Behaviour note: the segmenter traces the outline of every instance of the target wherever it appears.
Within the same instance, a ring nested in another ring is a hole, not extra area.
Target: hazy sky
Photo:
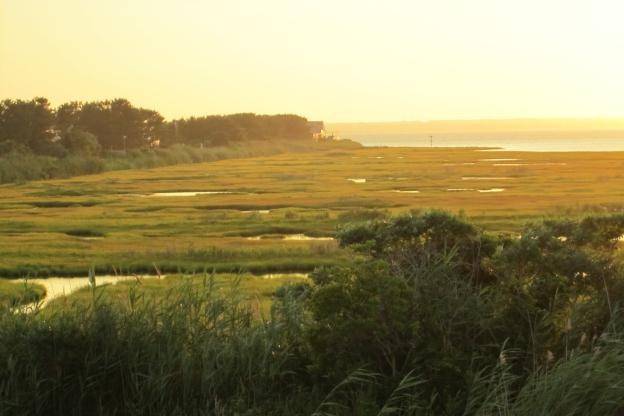
[[[329,121],[374,121],[461,118],[579,116],[624,116],[624,0],[312,0],[176,0],[0,0],[0,98],[30,98],[37,95],[47,96],[54,104],[73,99],[87,100],[125,97],[137,104],[159,110],[165,117],[250,111],[260,113],[291,112]]]

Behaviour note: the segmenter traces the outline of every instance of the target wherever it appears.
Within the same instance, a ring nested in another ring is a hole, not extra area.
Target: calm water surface
[[[566,136],[565,134],[548,134],[511,132],[507,133],[468,134],[454,133],[434,135],[432,140],[429,136],[417,134],[350,134],[348,137],[361,143],[366,146],[415,147],[430,147],[432,143],[434,147],[490,147],[513,151],[624,151],[624,132],[618,137],[601,138],[594,136],[583,138]]]
[[[42,306],[54,299],[59,297],[68,295],[78,290],[89,286],[89,278],[85,277],[50,277],[48,278],[41,278],[27,279],[27,282],[39,284],[45,287],[46,291],[46,295],[42,302]],[[133,275],[113,276],[109,274],[104,276],[96,276],[96,286],[111,284],[115,284],[124,281],[140,279],[158,279],[160,276],[150,275],[143,275],[139,276]],[[259,275],[256,277],[269,279],[290,278],[294,277],[299,278],[309,277],[307,273],[273,273]],[[34,303],[25,307],[34,307]],[[22,283],[25,280],[21,279]]]

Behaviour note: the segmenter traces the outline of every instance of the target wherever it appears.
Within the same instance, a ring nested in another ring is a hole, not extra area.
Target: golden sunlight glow
[[[620,0],[392,0],[386,1],[326,0],[306,1],[284,0],[247,1],[187,0],[119,0],[97,1],[73,0],[0,0],[0,98],[28,98],[47,95],[55,105],[63,101],[125,97],[139,105],[159,109],[166,117],[250,111],[261,113],[291,112],[331,121],[405,120],[510,117],[604,117],[624,115],[624,2]]]

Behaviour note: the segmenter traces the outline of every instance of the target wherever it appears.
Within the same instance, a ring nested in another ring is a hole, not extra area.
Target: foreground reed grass
[[[81,295],[77,301],[27,313],[4,310],[0,315],[0,414],[7,415],[338,415],[438,415],[437,396],[429,396],[432,389],[444,389],[415,369],[397,377],[370,371],[366,365],[347,374],[342,381],[333,381],[319,372],[307,341],[306,331],[310,324],[302,292],[290,284],[276,292],[270,313],[258,317],[236,278],[228,287],[209,275],[192,279],[181,279],[156,296],[138,280],[124,286],[123,298],[106,296],[95,284]],[[446,415],[499,415],[527,416],[540,415],[614,415],[624,407],[624,344],[613,324],[588,352],[578,352],[527,378],[518,375],[504,358],[465,374],[466,389],[455,403],[445,403]],[[512,357],[515,352],[502,346],[500,357]]]
[[[130,289],[125,307],[105,301],[93,286],[91,303],[52,309],[52,313],[37,310],[32,313],[3,313],[0,318],[0,336],[4,340],[0,352],[3,362],[0,372],[0,414],[163,414],[232,414],[236,409],[262,407],[280,397],[298,393],[293,381],[299,368],[289,339],[299,331],[300,318],[292,314],[287,321],[275,313],[272,318],[256,323],[251,307],[237,296],[237,292],[221,293],[215,289],[215,280],[207,275],[201,284],[182,283],[161,297],[145,296],[138,284]]]

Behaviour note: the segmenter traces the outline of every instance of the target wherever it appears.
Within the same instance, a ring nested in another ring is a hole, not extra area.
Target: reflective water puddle
[[[307,241],[332,241],[335,239],[332,237],[314,237],[308,236],[304,234],[291,234],[289,235],[284,235],[282,239],[285,240]]]
[[[316,237],[308,236],[304,234],[289,234],[285,235],[266,235],[254,236],[246,237],[247,240],[251,240],[256,241],[266,239],[278,239],[286,241],[332,241],[335,239],[332,237]]]
[[[185,197],[203,195],[228,194],[232,194],[234,192],[226,191],[187,191],[185,192],[161,192],[153,193],[146,196],[151,197]]]
[[[43,278],[27,279],[27,283],[33,283],[42,285],[46,290],[46,295],[40,304],[43,306],[53,299],[70,294],[80,289],[90,285],[88,277],[51,277],[49,278]],[[143,276],[133,275],[115,276],[111,275],[95,276],[96,286],[108,284],[115,284],[123,281],[152,278],[159,278],[159,276],[147,275]],[[35,306],[33,304],[26,306]],[[26,280],[21,279],[22,282]]]
[[[473,162],[465,162],[461,163],[443,163],[443,166],[452,166],[469,165],[474,165],[477,163]]]
[[[46,296],[39,304],[41,308],[51,301],[57,298],[68,295],[90,285],[89,277],[51,277],[49,278],[44,278],[28,279],[27,282],[44,286],[46,290]],[[119,276],[105,275],[95,277],[96,287],[109,284],[115,284],[119,282],[146,279],[158,279],[166,276],[146,275],[129,275]],[[308,278],[308,273],[271,273],[259,275],[256,277],[269,279],[288,278]],[[36,302],[20,307],[20,310],[27,312],[33,310],[36,306]],[[22,284],[26,279],[18,279],[15,284]]]
[[[517,161],[521,159],[513,158],[487,158],[485,159],[479,159],[479,161],[484,162],[496,162],[513,161]]]
[[[291,278],[308,278],[310,274],[306,273],[271,273],[267,274],[263,274],[258,276],[258,277],[266,279],[270,279]]]
[[[510,180],[514,178],[510,177],[463,177],[460,179],[465,180]]]

